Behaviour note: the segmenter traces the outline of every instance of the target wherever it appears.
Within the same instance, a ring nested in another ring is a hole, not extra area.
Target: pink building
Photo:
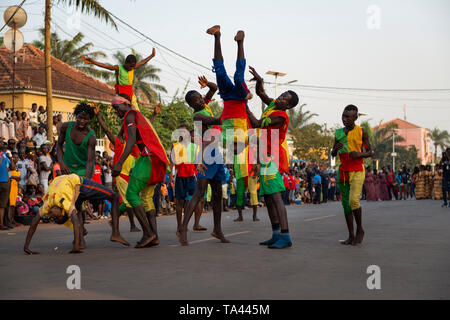
[[[426,164],[432,162],[431,141],[428,135],[430,131],[428,129],[420,127],[407,121],[396,118],[396,119],[383,123],[379,126],[382,128],[389,124],[393,123],[397,124],[398,129],[396,131],[396,135],[403,137],[404,141],[395,143],[397,145],[404,146],[407,148],[414,145],[418,151],[418,156],[421,160],[422,164]]]

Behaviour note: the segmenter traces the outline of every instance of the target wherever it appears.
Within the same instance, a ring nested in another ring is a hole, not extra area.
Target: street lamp
[[[274,71],[269,71],[265,73],[271,75],[275,76],[275,98],[277,95],[277,79],[279,76],[282,77],[287,75],[287,73],[280,72]]]

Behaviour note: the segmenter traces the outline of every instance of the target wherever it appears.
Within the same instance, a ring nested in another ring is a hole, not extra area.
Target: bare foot
[[[220,240],[222,244],[223,243],[230,243],[230,241],[225,238],[222,232],[218,233],[220,232],[215,233],[217,232],[212,232],[211,235],[212,236]]]
[[[348,239],[344,241],[342,240],[339,242],[343,245],[351,245],[353,242],[355,238],[353,237],[349,237]]]
[[[154,240],[146,246],[147,248],[157,246],[161,243],[160,242],[158,239],[156,239]]]
[[[177,233],[178,239],[181,245],[184,246],[188,246],[189,244],[187,240],[187,231],[177,231]]]
[[[143,248],[147,246],[149,244],[156,239],[156,235],[153,234],[152,236],[148,237],[144,236],[143,239],[142,239],[136,244],[135,248]]]
[[[193,230],[198,231],[205,231],[208,229],[204,227],[199,225],[200,226],[195,226],[194,225]]]
[[[253,221],[256,222],[260,221],[260,219],[259,219],[255,217],[254,216]]]
[[[220,32],[220,25],[216,25],[212,27],[207,30],[206,32],[211,35],[215,35],[218,32]]]
[[[119,235],[120,236],[112,236],[110,237],[110,241],[115,242],[121,243],[122,244],[126,246],[130,246],[130,244]]]
[[[138,227],[134,226],[133,226],[131,227],[130,228],[130,232],[140,232],[141,231]]]
[[[365,234],[364,230],[360,230],[362,231],[357,231],[356,236],[352,244],[353,245],[361,244],[363,240]]]
[[[245,34],[244,31],[240,30],[241,31],[238,31],[234,39],[236,41],[241,41],[245,38]]]
[[[243,221],[243,217],[238,217],[238,218],[233,221],[235,222],[242,222]]]

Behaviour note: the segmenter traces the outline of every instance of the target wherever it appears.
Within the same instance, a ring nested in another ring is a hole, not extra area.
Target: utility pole
[[[47,139],[51,142],[53,142],[53,116],[52,93],[52,87],[51,68],[50,37],[51,7],[51,0],[46,0],[45,3],[45,63],[46,85],[46,91],[47,113]]]
[[[397,155],[397,153],[395,151],[395,128],[393,131],[393,138],[392,149],[393,147],[392,151],[392,155],[391,153],[393,160],[393,171],[395,175],[395,158]]]

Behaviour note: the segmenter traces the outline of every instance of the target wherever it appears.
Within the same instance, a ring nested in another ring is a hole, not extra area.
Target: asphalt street
[[[252,222],[249,209],[244,212],[244,222],[234,222],[237,212],[223,213],[223,230],[232,243],[222,244],[211,237],[212,214],[202,215],[201,224],[209,229],[205,232],[189,232],[190,247],[179,247],[175,233],[176,226],[175,215],[157,218],[161,245],[154,248],[136,249],[109,242],[110,228],[105,220],[93,222],[86,226],[89,232],[86,238],[87,247],[82,254],[69,255],[73,234],[67,227],[55,225],[40,225],[29,248],[41,254],[30,256],[24,254],[23,249],[27,226],[0,232],[0,299],[238,299],[450,299],[450,208],[440,208],[440,201],[423,200],[362,203],[366,235],[363,244],[357,247],[340,245],[339,241],[347,236],[341,205],[336,203],[287,207],[293,248],[273,251],[257,244],[271,236],[270,224],[264,207],[257,212],[261,222]],[[69,265],[78,265],[81,271],[81,290],[69,290],[66,285],[69,276],[66,272]],[[368,266],[379,266],[381,289],[367,289]],[[140,239],[141,233],[130,233],[127,218],[121,218],[121,234],[133,245]]]

